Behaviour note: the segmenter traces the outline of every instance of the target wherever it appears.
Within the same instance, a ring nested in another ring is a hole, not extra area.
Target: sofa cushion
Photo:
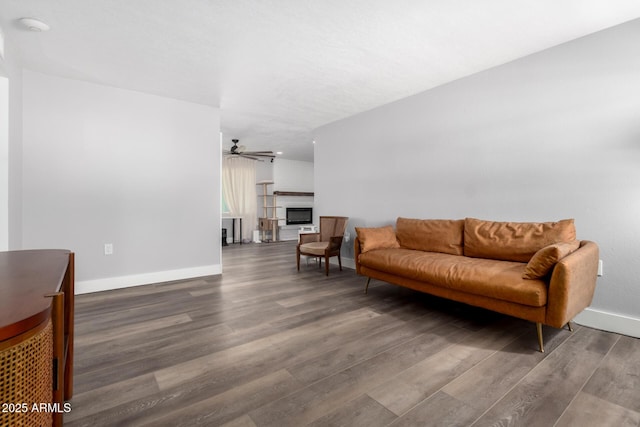
[[[576,232],[573,218],[554,222],[535,223],[531,222],[503,222],[487,221],[466,217],[464,225],[464,255],[471,257],[522,262],[528,262],[538,250],[552,244],[560,242],[570,242],[576,240]]]
[[[431,252],[425,252],[399,248],[401,249],[384,249],[373,251],[359,255],[359,261],[362,266],[410,279],[426,282],[433,285],[529,306],[541,307],[547,304],[547,283],[542,280],[529,280],[521,278],[526,264],[517,262],[503,261],[475,258]]]
[[[396,234],[392,226],[388,225],[389,226],[371,228],[359,227],[355,227],[356,232],[360,243],[361,254],[376,249],[393,248],[399,248],[400,246],[396,238]]]
[[[457,255],[463,255],[463,236],[464,220],[419,219],[411,219],[398,217],[396,224],[396,233],[399,244],[402,248],[431,252],[436,252]]]
[[[526,266],[523,274],[523,278],[528,279],[535,279],[545,277],[559,260],[570,254],[578,249],[580,245],[580,241],[576,241],[570,242],[562,242],[549,245],[537,251]]]

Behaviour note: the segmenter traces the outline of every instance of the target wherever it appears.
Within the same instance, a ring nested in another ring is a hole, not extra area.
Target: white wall
[[[314,163],[310,162],[276,158],[273,163],[269,161],[256,162],[256,177],[257,181],[269,180],[274,181],[273,189],[277,191],[289,191],[310,192],[314,192]]]
[[[9,249],[9,79],[0,71],[0,251],[5,251]]]
[[[273,181],[274,177],[274,168],[273,165],[275,164],[268,161],[256,161],[256,181]]]
[[[285,159],[275,159],[273,164],[274,190],[279,191],[308,192],[314,192],[314,165],[312,162],[300,161]]]
[[[0,143],[0,150],[7,156],[0,167],[0,173],[7,175],[0,187],[0,197],[6,204],[0,203],[5,219],[0,221],[4,224],[0,226],[0,236],[1,246],[12,250],[21,248],[22,238],[22,95],[22,72],[17,62],[18,55],[9,39],[5,39],[4,59],[0,59],[0,74],[8,78],[8,105],[6,98],[2,101],[8,108],[8,122],[3,122],[1,131],[9,136],[4,143]],[[6,115],[2,112],[3,120],[6,120]]]
[[[131,91],[49,76],[24,70],[23,77],[23,179],[22,247],[27,248],[65,247],[76,252],[76,271],[77,289],[81,292],[220,273],[220,160],[219,111],[215,108]],[[113,243],[114,255],[104,256],[104,243]]]
[[[592,308],[579,318],[582,323],[639,336],[640,326],[640,57],[636,46],[640,36],[640,19],[562,45],[376,109],[317,129],[315,137],[315,186],[317,211],[327,211],[338,205],[351,219],[348,228],[394,223],[397,216],[424,218],[463,218],[468,216],[492,220],[541,221],[575,218],[579,238],[596,241],[600,246],[605,275],[599,279]],[[343,249],[346,257],[353,257],[353,248],[348,244]]]

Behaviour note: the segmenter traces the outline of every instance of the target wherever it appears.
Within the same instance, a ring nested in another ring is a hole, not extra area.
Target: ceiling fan
[[[271,151],[245,151],[245,146],[238,146],[239,139],[232,139],[233,145],[229,150],[224,150],[224,156],[237,156],[251,159],[261,161],[265,161],[261,158],[270,158],[272,162],[275,157],[274,153]]]

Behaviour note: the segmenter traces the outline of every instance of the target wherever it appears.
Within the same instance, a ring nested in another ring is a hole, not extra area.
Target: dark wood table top
[[[60,291],[68,264],[70,251],[66,250],[31,250],[0,252],[0,342],[23,333],[35,327],[47,319],[50,315],[52,299],[45,296]]]

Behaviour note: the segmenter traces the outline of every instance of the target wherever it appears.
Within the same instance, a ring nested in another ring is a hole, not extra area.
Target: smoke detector
[[[31,31],[38,32],[42,32],[47,31],[51,28],[47,24],[37,19],[33,18],[21,18],[19,21],[24,27]]]

